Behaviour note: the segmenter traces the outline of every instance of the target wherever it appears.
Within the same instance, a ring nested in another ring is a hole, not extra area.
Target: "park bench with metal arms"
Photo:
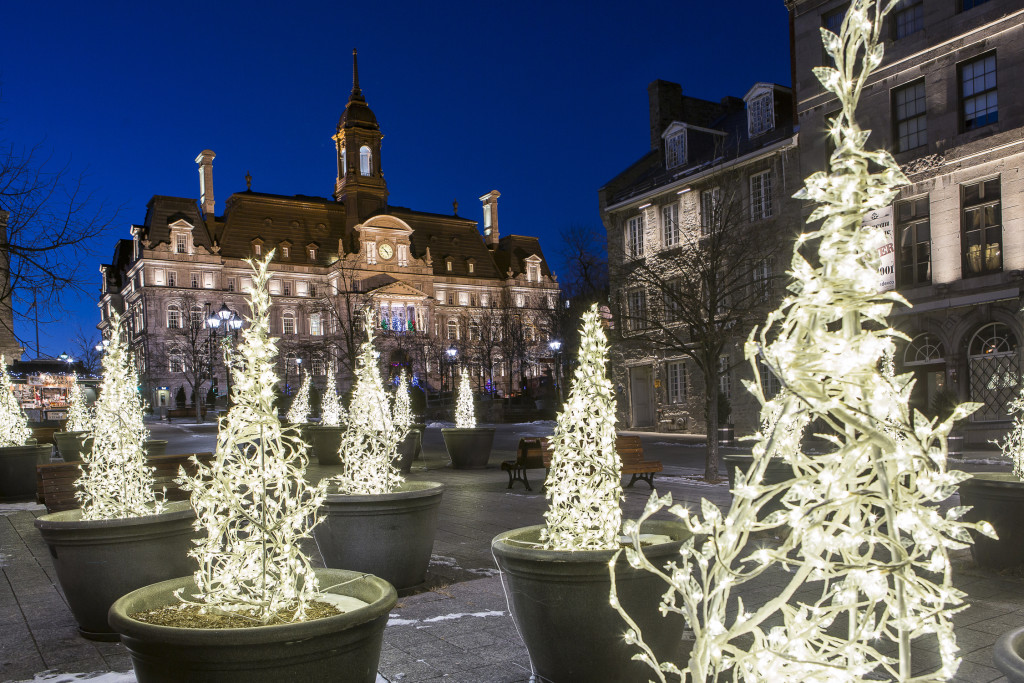
[[[514,481],[522,481],[528,491],[532,489],[526,475],[526,469],[545,469],[546,467],[542,454],[541,438],[521,438],[518,446],[516,459],[502,462],[501,469],[508,472],[509,478],[508,488],[512,488]]]

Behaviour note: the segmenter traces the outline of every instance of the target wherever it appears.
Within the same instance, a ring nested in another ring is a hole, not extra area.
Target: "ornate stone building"
[[[918,408],[927,409],[950,394],[983,404],[965,427],[968,443],[982,444],[1005,431],[1010,423],[1004,407],[1019,385],[1022,359],[1021,286],[1024,275],[1024,177],[1024,97],[1019,86],[1024,78],[1024,11],[1019,0],[904,0],[887,18],[884,60],[866,87],[859,108],[859,125],[872,131],[871,144],[890,149],[913,184],[903,189],[890,211],[878,219],[893,226],[893,257],[889,281],[914,307],[896,312],[892,323],[911,338],[896,358],[899,368],[917,375],[914,400]],[[838,31],[849,3],[840,0],[788,0],[793,30],[793,60],[797,83],[801,162],[805,174],[824,169],[831,151],[824,131],[838,103],[815,79],[810,68],[824,63],[820,27]]]
[[[383,363],[395,372],[405,366],[421,385],[437,390],[456,364],[470,363],[482,389],[516,392],[521,378],[539,374],[537,359],[547,351],[547,325],[560,293],[536,237],[499,234],[497,190],[482,196],[483,234],[475,220],[393,206],[382,170],[382,131],[360,88],[354,54],[352,92],[334,134],[338,174],[332,198],[276,195],[248,190],[230,195],[221,214],[217,214],[213,188],[213,151],[205,150],[197,157],[200,179],[200,199],[154,196],[148,204],[144,222],[131,228],[131,238],[118,241],[110,264],[102,266],[101,328],[107,328],[111,309],[125,311],[147,398],[154,406],[169,405],[192,371],[213,368],[215,392],[223,394],[227,387],[219,348],[225,332],[206,328],[204,320],[219,311],[247,314],[244,295],[251,286],[250,269],[244,260],[274,252],[270,290],[273,298],[272,333],[281,338],[281,376],[293,385],[299,368],[310,370],[322,385],[330,362],[337,362],[344,377],[350,373],[356,347],[365,337],[354,315],[366,305],[374,307]]]

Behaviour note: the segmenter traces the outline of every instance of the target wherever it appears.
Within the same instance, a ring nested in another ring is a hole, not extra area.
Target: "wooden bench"
[[[533,491],[526,475],[526,469],[542,469],[547,468],[542,453],[541,439],[535,438],[521,438],[518,446],[516,459],[502,462],[501,469],[508,472],[509,478],[508,488],[511,489],[515,481],[522,481],[528,491]]]
[[[46,506],[48,513],[80,508],[80,502],[76,497],[76,481],[81,475],[81,463],[55,463],[37,466],[37,502]],[[213,453],[203,453],[154,456],[147,459],[148,464],[154,468],[154,489],[159,493],[164,493],[167,501],[186,500],[189,494],[180,488],[175,480],[181,466],[191,476],[195,476],[196,468],[191,459],[194,455],[205,464],[209,464],[213,458]]]
[[[616,439],[616,447],[621,463],[621,474],[631,474],[631,479],[627,486],[631,488],[638,479],[645,481],[653,490],[653,483],[654,475],[663,470],[662,462],[655,460],[644,460],[641,440],[639,436],[625,436],[619,435]],[[553,453],[548,438],[542,438],[541,442],[543,463],[545,467],[550,471],[550,461]]]
[[[172,421],[175,418],[195,418],[196,413],[195,406],[187,408],[169,408],[167,411],[167,418],[168,422]],[[205,421],[207,410],[205,405],[202,410],[202,416]]]

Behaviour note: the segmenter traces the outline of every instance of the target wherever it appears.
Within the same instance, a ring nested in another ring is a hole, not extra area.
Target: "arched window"
[[[296,330],[296,320],[294,312],[290,311],[285,311],[282,315],[282,333],[288,335],[294,335]]]
[[[944,362],[945,354],[944,346],[941,341],[930,333],[925,332],[915,337],[907,347],[904,354],[904,365],[909,366]]]
[[[194,328],[200,328],[204,326],[205,319],[203,306],[199,305],[193,305],[190,310],[189,315],[189,323]]]
[[[369,147],[364,145],[360,149],[360,174],[364,176],[371,176],[372,158],[372,153]]]
[[[168,329],[180,329],[182,326],[182,321],[180,307],[176,304],[172,303],[168,305],[167,312],[167,325]]]
[[[995,322],[982,326],[972,338],[969,347],[970,400],[979,402],[984,405],[970,417],[973,421],[1007,420],[1006,405],[1016,395],[1020,377],[1020,364],[1017,338],[1009,327],[1001,323]]]
[[[343,179],[347,174],[347,156],[346,149],[343,147],[341,151],[341,155],[340,174]]]
[[[310,334],[313,336],[319,336],[323,335],[323,327],[320,313],[311,313],[309,317]]]

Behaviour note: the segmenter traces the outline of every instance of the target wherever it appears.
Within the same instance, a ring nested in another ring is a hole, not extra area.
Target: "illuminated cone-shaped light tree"
[[[70,405],[66,427],[66,431],[73,432],[90,431],[93,417],[87,401],[83,386],[78,381],[77,374],[73,374],[72,378],[73,382],[70,392]]]
[[[250,262],[254,272],[250,302],[251,314],[233,365],[233,404],[220,426],[214,460],[209,466],[197,462],[197,476],[182,479],[198,517],[196,527],[207,534],[190,554],[200,563],[195,576],[197,595],[181,596],[209,609],[241,614],[261,623],[304,620],[309,602],[318,594],[318,584],[309,559],[298,545],[319,521],[318,510],[325,496],[326,485],[311,486],[304,480],[307,463],[306,445],[289,431],[282,429],[275,404],[277,340],[269,335],[270,299],[267,288],[269,260],[273,258],[273,250],[264,261]]]
[[[83,452],[82,474],[77,481],[77,496],[82,503],[82,520],[115,519],[150,515],[162,511],[162,501],[158,501],[154,488],[153,468],[147,464],[145,448],[148,432],[144,424],[145,404],[137,389],[139,384],[134,361],[126,343],[127,334],[119,314],[114,310],[110,317],[110,339],[102,361],[103,375],[92,424],[93,446],[91,452]]]
[[[286,415],[286,419],[292,424],[301,424],[306,422],[310,411],[310,402],[311,376],[309,372],[305,372],[299,390],[295,395],[290,408]]]
[[[472,389],[468,369],[464,367],[460,369],[460,375],[455,416],[455,427],[458,429],[472,429],[477,427],[475,414]]]
[[[28,424],[28,420],[22,409],[18,400],[14,394],[10,377],[7,369],[5,356],[0,355],[0,447],[22,446],[32,435],[32,431]]]
[[[618,547],[621,519],[620,501],[622,494],[619,456],[616,450],[614,387],[606,375],[608,344],[596,303],[583,317],[578,363],[569,397],[559,415],[551,441],[553,452],[545,491],[550,506],[545,514],[546,527],[541,534],[545,548],[558,550],[612,549]]]
[[[870,0],[852,0],[838,36],[823,30],[825,48],[837,66],[815,69],[818,78],[843,106],[828,132],[836,146],[829,175],[816,173],[797,196],[819,203],[809,220],[821,227],[800,237],[792,255],[793,292],[748,340],[745,353],[753,366],[763,360],[789,391],[776,402],[766,402],[759,384],[748,385],[763,404],[762,422],[773,417],[776,428],[755,442],[753,466],[737,479],[732,505],[726,514],[705,499],[699,518],[678,505],[671,508],[698,536],[683,546],[682,561],[663,570],[644,560],[637,537],[629,560],[661,575],[669,585],[662,608],[685,615],[696,638],[683,680],[810,681],[940,681],[954,676],[959,663],[951,617],[965,596],[952,585],[948,550],[967,547],[970,527],[991,534],[990,525],[962,523],[963,507],[940,513],[938,507],[968,475],[946,469],[946,438],[953,424],[977,406],[961,405],[946,422],[931,421],[908,409],[913,377],[885,372],[884,360],[899,335],[885,323],[894,304],[908,305],[897,292],[878,292],[878,252],[885,239],[881,231],[861,225],[864,213],[889,205],[906,180],[889,153],[866,151],[868,132],[858,129],[853,116],[862,87],[882,59],[881,24],[888,9]],[[778,427],[817,419],[827,425],[832,448],[827,454],[784,453],[793,470],[792,480],[769,488],[761,482],[769,457],[792,446]],[[768,571],[784,580],[763,605],[747,609],[736,588]],[[939,656],[913,665],[911,641],[926,637]],[[777,545],[751,543],[752,533],[790,528]],[[781,490],[784,509],[758,520],[758,511]],[[643,519],[672,501],[652,496]],[[819,267],[811,264],[800,253],[817,243]],[[674,665],[664,662],[655,675],[680,674]],[[627,640],[643,638],[631,629]]]
[[[411,406],[411,400],[408,379],[405,369],[403,368],[400,373],[399,383],[397,387],[392,411],[393,421],[396,430],[403,435],[407,434],[413,422]]]
[[[1014,416],[1011,428],[1002,441],[995,442],[1000,448],[1004,456],[1011,460],[1013,475],[1024,480],[1024,388],[1021,393],[1007,405],[1008,413]]]
[[[343,414],[343,409],[340,398],[337,391],[337,382],[336,367],[334,361],[331,361],[328,371],[328,383],[326,387],[322,403],[321,414],[321,425],[335,427],[340,426]]]
[[[403,439],[406,431],[396,428],[392,417],[388,395],[384,388],[377,363],[378,355],[373,344],[373,314],[369,308],[363,311],[367,339],[361,346],[357,362],[355,383],[349,408],[346,417],[346,430],[342,436],[339,455],[344,471],[330,480],[343,494],[381,494],[394,492],[405,480],[391,462],[396,456],[398,443]]]

